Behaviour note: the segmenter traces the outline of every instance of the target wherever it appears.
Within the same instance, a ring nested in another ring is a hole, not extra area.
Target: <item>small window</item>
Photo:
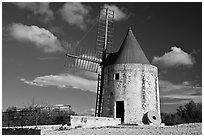
[[[115,73],[114,76],[114,80],[119,80],[119,73]]]

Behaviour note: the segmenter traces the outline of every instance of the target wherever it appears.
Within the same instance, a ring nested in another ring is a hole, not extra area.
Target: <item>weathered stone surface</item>
[[[83,127],[87,128],[92,127],[96,127],[109,126],[113,126],[121,124],[121,122],[120,118],[114,118],[102,117],[98,117],[82,116],[71,116],[71,126],[74,127],[80,126]]]
[[[102,116],[105,117],[116,117],[116,101],[124,101],[124,123],[129,124],[142,124],[142,119],[145,113],[149,111],[153,111],[157,112],[160,116],[159,90],[158,83],[158,70],[155,66],[147,64],[113,64],[115,65],[107,66],[105,69],[104,84],[103,103],[103,107]],[[118,80],[114,80],[114,75],[119,72],[119,78]]]

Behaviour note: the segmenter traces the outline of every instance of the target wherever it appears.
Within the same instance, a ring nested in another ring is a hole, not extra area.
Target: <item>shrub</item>
[[[195,123],[202,122],[202,105],[201,103],[197,103],[197,105],[194,101],[190,101],[190,102],[183,106],[180,106],[177,110],[177,112],[173,114],[169,113],[161,113],[161,116],[162,122],[166,124],[167,125],[173,125],[187,123]]]
[[[39,125],[47,125],[62,124],[66,124],[70,125],[70,115],[76,115],[76,113],[74,111],[70,110],[71,111],[66,111],[62,110],[62,111],[51,110],[41,109],[36,107],[36,108],[27,107],[25,108],[21,111],[17,111],[17,108],[15,107],[10,107],[5,111],[7,112],[3,112],[2,117],[2,123],[3,127],[12,126],[22,126]]]

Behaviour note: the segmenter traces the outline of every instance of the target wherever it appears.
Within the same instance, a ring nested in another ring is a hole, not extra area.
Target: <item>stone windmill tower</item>
[[[159,86],[158,88],[158,71],[157,67],[153,66],[149,62],[132,32],[131,28],[129,28],[125,38],[118,52],[112,53],[111,49],[112,45],[113,37],[114,12],[107,8],[102,10],[101,8],[98,21],[97,46],[98,50],[94,51],[89,49],[83,49],[80,47],[67,51],[66,56],[66,61],[65,66],[76,69],[81,69],[98,73],[98,82],[96,100],[95,116],[100,117],[104,117],[121,118],[121,121],[126,124],[142,124],[142,120],[145,114],[154,114],[148,117],[153,117],[152,121],[160,120]]]
[[[142,120],[144,116],[147,112],[155,112],[154,120],[160,119],[160,103],[159,98],[158,75],[158,70],[156,66],[151,65],[146,57],[139,44],[132,32],[131,28],[129,28],[124,40],[118,52],[113,53],[108,55],[107,59],[104,63],[104,85],[103,102],[102,117],[112,117],[121,118],[121,121],[126,124],[142,124]]]

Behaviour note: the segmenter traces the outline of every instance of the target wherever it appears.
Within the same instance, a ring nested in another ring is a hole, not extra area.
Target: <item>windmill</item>
[[[114,26],[114,11],[107,8],[100,8],[100,12],[97,21],[98,25],[97,34],[96,46],[96,50],[85,48],[84,48],[77,46],[76,48],[72,48],[69,50],[67,50],[65,64],[65,66],[69,68],[80,69],[93,72],[98,73],[97,96],[96,97],[95,116],[96,116],[100,117],[102,113],[103,101],[103,96],[104,76],[104,68],[103,63],[104,63],[106,59],[108,54],[111,53],[112,49],[113,36]]]

